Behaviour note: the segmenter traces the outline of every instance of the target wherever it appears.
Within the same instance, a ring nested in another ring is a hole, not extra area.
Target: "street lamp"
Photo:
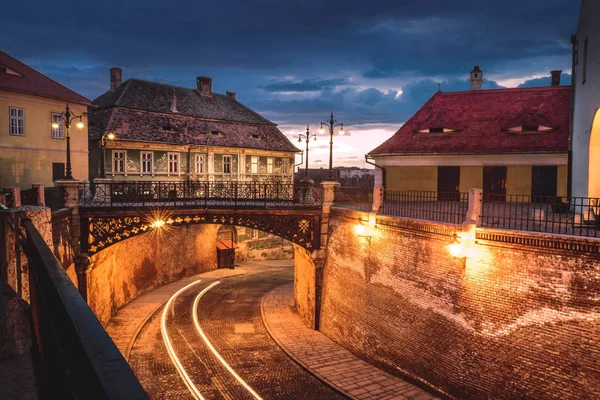
[[[334,118],[332,111],[330,118],[327,122],[322,122],[319,131],[320,135],[321,134],[325,133],[324,124],[329,127],[330,143],[329,166],[329,171],[328,175],[329,180],[333,180],[332,154],[333,141],[334,129],[336,126],[340,126],[339,135],[343,135],[345,134],[343,126],[343,123],[338,123]]]
[[[305,171],[305,175],[303,179],[300,181],[303,183],[313,183],[312,178],[311,180],[308,176],[308,160],[309,146],[309,142],[311,137],[314,137],[315,142],[316,141],[317,135],[315,134],[311,134],[309,128],[307,124],[307,129],[305,134],[300,133],[299,136],[298,142],[302,142],[303,137],[304,138],[306,142],[306,156],[305,160],[306,164]]]
[[[100,178],[106,178],[105,171],[105,149],[107,141],[108,140],[113,140],[117,137],[114,133],[110,132],[111,133],[104,133],[101,138],[100,145],[101,150],[100,169]]]
[[[67,154],[66,163],[66,170],[65,179],[74,179],[72,175],[71,159],[70,148],[70,127],[73,120],[80,120],[76,122],[76,127],[79,129],[84,129],[84,124],[82,118],[87,115],[87,113],[77,116],[72,112],[71,112],[67,103],[65,111],[58,115],[57,117],[63,120],[65,125],[66,135],[66,150]],[[52,123],[52,128],[57,129],[59,128],[59,124],[57,120]]]

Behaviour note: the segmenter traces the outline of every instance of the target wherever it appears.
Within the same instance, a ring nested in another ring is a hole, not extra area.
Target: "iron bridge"
[[[122,240],[156,229],[161,225],[180,226],[195,224],[228,224],[256,229],[282,237],[308,250],[319,249],[322,202],[322,188],[313,186],[299,186],[292,183],[270,182],[234,182],[225,181],[215,182],[193,181],[167,182],[163,181],[108,181],[104,183],[85,183],[79,189],[79,212],[81,227],[81,251],[92,255]]]

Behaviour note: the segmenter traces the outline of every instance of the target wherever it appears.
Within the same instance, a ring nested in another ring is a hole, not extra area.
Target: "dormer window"
[[[6,74],[18,76],[22,76],[21,74],[5,66],[0,65],[0,73],[4,73]]]
[[[513,127],[508,129],[509,132],[520,133],[534,133],[550,131],[554,128],[551,127],[542,125],[536,125],[530,124],[532,125],[526,124],[528,125],[524,125]]]
[[[423,129],[418,131],[418,133],[446,133],[455,132],[455,129],[446,128],[442,127],[430,127],[432,128]]]
[[[171,127],[170,125],[166,125],[161,128],[166,131],[171,131]]]
[[[262,137],[261,135],[257,134],[253,134],[251,135],[253,139],[258,139],[259,141]]]
[[[214,130],[210,132],[213,136],[223,136],[222,132],[221,132],[217,130]]]

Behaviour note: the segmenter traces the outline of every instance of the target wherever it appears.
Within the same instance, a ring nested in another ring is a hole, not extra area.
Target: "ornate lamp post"
[[[305,170],[305,175],[303,179],[300,181],[303,183],[313,183],[312,178],[311,180],[308,176],[308,164],[309,142],[312,136],[316,142],[317,135],[315,134],[311,134],[309,128],[307,124],[307,129],[305,134],[300,133],[299,136],[298,142],[302,142],[303,137],[304,138],[306,142],[306,156],[305,161],[306,165]]]
[[[324,133],[324,124],[329,127],[330,143],[329,166],[329,171],[328,176],[329,180],[333,180],[332,153],[333,141],[334,129],[336,126],[340,126],[339,135],[344,135],[345,133],[343,127],[343,123],[338,123],[334,118],[332,111],[330,118],[327,122],[322,122],[319,131],[320,135]]]
[[[111,133],[104,133],[101,138],[100,145],[101,150],[100,169],[100,178],[106,178],[105,171],[105,151],[107,140],[114,140],[116,136],[114,133],[110,132]]]
[[[64,121],[66,133],[66,150],[67,154],[66,161],[66,171],[65,178],[70,180],[74,179],[72,175],[71,159],[70,148],[70,129],[72,121],[77,120],[76,125],[78,129],[83,129],[84,125],[82,118],[87,115],[87,113],[77,116],[72,112],[71,112],[67,103],[65,111],[61,113],[58,117]],[[59,123],[56,121],[51,124],[54,129],[59,129]]]

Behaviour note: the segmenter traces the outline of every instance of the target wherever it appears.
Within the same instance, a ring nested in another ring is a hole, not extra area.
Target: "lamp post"
[[[65,179],[71,180],[74,179],[72,175],[71,159],[70,148],[70,131],[71,123],[75,120],[80,120],[76,123],[77,129],[83,129],[84,125],[82,118],[88,113],[84,113],[78,116],[71,112],[67,103],[65,111],[58,115],[58,118],[63,120],[65,125],[66,135],[66,170]],[[55,129],[59,129],[59,125],[58,121],[54,121],[51,126]]]
[[[329,171],[328,176],[329,180],[333,180],[332,154],[333,141],[334,129],[336,126],[340,126],[339,135],[344,135],[345,133],[343,127],[343,123],[338,123],[334,118],[332,111],[330,118],[327,122],[322,122],[319,131],[320,135],[324,133],[324,124],[329,127],[330,143],[329,166]]]
[[[312,179],[309,178],[308,173],[308,164],[309,142],[312,136],[313,137],[316,142],[317,135],[315,134],[311,134],[309,128],[307,124],[307,129],[305,134],[300,133],[299,136],[298,142],[302,142],[303,137],[304,138],[306,142],[306,156],[305,161],[306,165],[305,170],[305,175],[303,179],[301,181],[302,183],[306,183],[308,184],[313,183]]]
[[[115,138],[116,137],[114,133],[110,132],[108,133],[104,133],[101,138],[100,143],[101,152],[100,167],[100,178],[106,178],[105,171],[105,151],[107,140],[114,140]]]

